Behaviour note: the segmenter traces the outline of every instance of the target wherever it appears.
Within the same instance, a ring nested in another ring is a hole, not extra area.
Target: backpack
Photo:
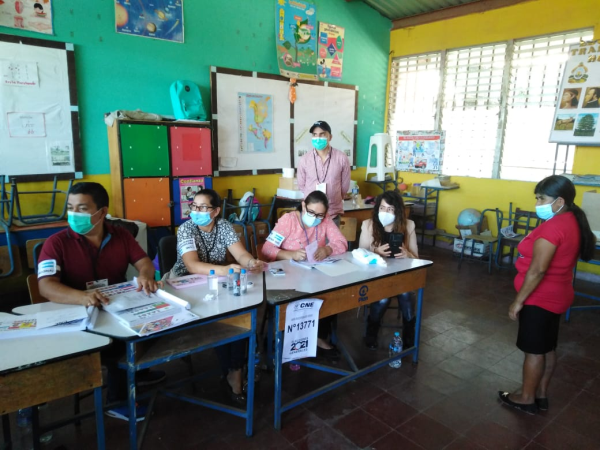
[[[174,113],[176,119],[200,120],[203,121],[207,120],[207,116],[203,104],[199,88],[195,83],[185,80],[177,80],[170,86],[170,92]]]
[[[260,217],[260,209],[257,205],[256,207],[244,208],[241,209],[239,221],[245,221],[252,222]],[[239,206],[248,206],[249,200],[252,197],[252,203],[258,205],[259,203],[252,192],[246,192],[242,198],[239,202]]]

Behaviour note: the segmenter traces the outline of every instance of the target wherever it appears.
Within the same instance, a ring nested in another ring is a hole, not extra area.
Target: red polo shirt
[[[107,279],[109,285],[126,281],[125,275],[129,264],[134,264],[147,255],[134,238],[130,232],[123,228],[110,226],[105,220],[104,224],[105,236],[100,248],[96,249],[85,237],[78,234],[67,228],[53,235],[45,241],[40,255],[39,262],[55,260],[57,268],[56,276],[60,277],[60,282],[74,289],[86,290],[86,283],[91,281]],[[45,278],[42,273],[39,278]]]

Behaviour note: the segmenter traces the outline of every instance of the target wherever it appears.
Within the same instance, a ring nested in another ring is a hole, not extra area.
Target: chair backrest
[[[537,215],[534,211],[528,211],[517,208],[516,209],[511,220],[512,225],[513,223],[513,229],[515,233],[520,234],[526,235],[542,223],[542,221]]]
[[[348,242],[352,243],[352,242],[356,241],[357,237],[357,218],[351,217],[342,217],[340,221],[340,230]]]
[[[166,273],[170,271],[175,264],[177,260],[177,237],[173,235],[168,236],[164,236],[159,242],[158,249],[158,254],[159,268],[161,277]]]
[[[277,211],[277,217],[278,219],[285,214],[289,212],[297,211],[297,208],[293,207],[288,207],[284,208],[278,208]]]
[[[39,290],[38,279],[36,274],[32,274],[27,277],[27,283],[31,304],[35,304],[47,302],[50,301],[41,295]]]

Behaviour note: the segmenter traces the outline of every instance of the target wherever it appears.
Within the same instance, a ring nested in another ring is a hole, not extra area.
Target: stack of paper
[[[0,319],[0,339],[4,339],[31,336],[36,336],[84,330],[93,320],[97,311],[96,308],[91,307],[87,309],[83,306],[74,305],[71,307],[63,308],[56,310],[40,312],[35,314],[21,315],[16,315],[8,319]]]

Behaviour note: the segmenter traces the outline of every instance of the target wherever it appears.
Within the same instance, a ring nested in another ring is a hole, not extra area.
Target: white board
[[[346,153],[351,166],[355,166],[355,143],[356,105],[357,91],[355,86],[334,87],[330,85],[316,85],[299,82],[296,89],[297,99],[294,105],[294,167],[296,167],[300,157],[312,149],[310,128],[315,121],[325,121],[330,125],[332,132],[331,146]]]
[[[566,64],[561,86],[558,95],[558,101],[552,124],[549,142],[593,146],[600,146],[600,40],[593,42],[584,42],[572,45],[569,51],[569,58]]]
[[[15,176],[44,176],[48,179],[57,174],[72,174],[79,170],[79,140],[75,84],[74,80],[69,81],[70,73],[74,76],[73,57],[73,46],[68,44],[7,36],[0,36],[0,158],[1,164],[0,175]],[[19,177],[21,181],[28,177]],[[73,123],[74,117],[77,123]]]

